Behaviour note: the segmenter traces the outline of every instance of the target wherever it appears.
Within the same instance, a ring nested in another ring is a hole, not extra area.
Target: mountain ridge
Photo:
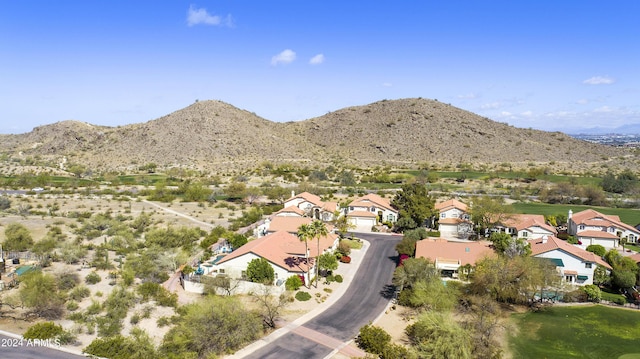
[[[64,121],[37,127],[29,133],[14,135],[0,135],[0,150],[5,156],[21,158],[34,156],[58,163],[64,160],[104,171],[132,168],[151,163],[166,167],[177,166],[211,170],[254,167],[265,161],[276,163],[293,162],[311,165],[333,163],[361,166],[414,166],[420,163],[436,163],[445,164],[474,163],[581,162],[590,164],[609,162],[615,157],[633,163],[634,154],[628,150],[604,146],[577,140],[563,133],[518,128],[486,118],[438,101],[419,98],[384,100],[361,106],[346,107],[315,118],[293,122],[273,122],[219,100],[198,101],[184,108],[150,121],[115,127],[99,126],[77,121]]]

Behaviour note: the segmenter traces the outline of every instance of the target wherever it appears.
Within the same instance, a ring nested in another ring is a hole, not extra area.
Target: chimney
[[[542,242],[543,244],[547,243],[548,239],[548,236],[544,235],[542,238]]]
[[[295,192],[293,189],[291,192],[291,198],[295,197]]]
[[[568,222],[572,217],[573,212],[570,208],[568,212],[568,218],[567,216]]]

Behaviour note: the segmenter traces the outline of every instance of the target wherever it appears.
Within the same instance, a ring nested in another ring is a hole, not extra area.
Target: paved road
[[[374,320],[385,308],[391,298],[392,294],[389,290],[396,261],[395,245],[400,241],[401,237],[385,235],[359,233],[358,236],[370,242],[370,246],[363,261],[346,293],[333,305],[317,316],[291,332],[281,337],[244,358],[254,359],[323,358],[331,353],[333,349],[322,344],[332,340],[344,342],[354,339],[361,327]]]
[[[42,346],[38,346],[32,342],[25,340],[20,341],[14,337],[4,336],[6,335],[0,335],[0,358],[5,359],[31,359],[35,358],[58,359],[66,359],[70,358],[77,359],[86,357],[82,355],[77,355],[70,353],[49,348]]]

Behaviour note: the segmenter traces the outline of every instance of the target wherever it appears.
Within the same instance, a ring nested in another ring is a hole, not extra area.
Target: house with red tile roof
[[[348,217],[350,223],[355,226],[357,231],[370,231],[373,226],[383,222],[388,222],[395,223],[398,218],[398,211],[390,205],[390,200],[373,193],[371,193],[358,198],[349,203],[346,216]]]
[[[583,245],[599,244],[608,249],[619,247],[620,238],[626,238],[629,243],[638,243],[640,236],[640,230],[621,221],[618,215],[606,215],[592,209],[588,209],[574,214],[570,209],[568,216],[568,233],[577,237]]]
[[[442,238],[449,239],[465,239],[469,237],[473,229],[467,205],[456,199],[451,199],[446,201],[437,203],[435,204],[434,208],[439,211],[438,220],[438,230]]]
[[[247,265],[255,258],[265,258],[274,268],[276,283],[284,283],[291,275],[299,275],[305,278],[305,282],[309,283],[310,277],[309,273],[314,273],[315,269],[314,257],[318,255],[317,244],[316,240],[311,240],[307,243],[309,254],[305,256],[305,244],[294,234],[283,230],[272,233],[260,238],[252,240],[219,260],[214,264],[211,273],[223,274],[235,279],[245,279]],[[337,234],[330,233],[320,239],[320,254],[336,249],[339,239]]]
[[[594,270],[599,265],[611,270],[611,266],[600,257],[577,246],[569,244],[565,241],[553,236],[548,236],[527,241],[532,251],[531,256],[539,258],[545,258],[552,261],[556,266],[565,283],[580,285],[584,285],[593,284]]]
[[[443,238],[428,238],[416,242],[416,248],[415,257],[428,259],[434,262],[436,267],[445,274],[450,274],[456,278],[460,267],[468,264],[474,266],[476,262],[486,257],[496,256],[497,255],[491,246],[491,242],[485,241],[461,242],[448,241]]]
[[[512,214],[495,227],[496,230],[508,233],[517,238],[530,239],[540,238],[546,236],[553,236],[557,235],[557,229],[554,227],[546,223],[543,215],[531,214]]]
[[[301,210],[305,216],[324,221],[325,223],[333,220],[336,212],[339,213],[340,209],[338,202],[325,202],[318,196],[307,192],[303,192],[297,195],[293,191],[291,198],[287,199],[284,204],[284,208],[291,207],[295,207]]]
[[[636,253],[628,257],[630,258],[636,262],[636,263],[640,264],[640,253]]]

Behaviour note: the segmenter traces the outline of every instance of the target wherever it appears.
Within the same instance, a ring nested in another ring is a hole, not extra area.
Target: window
[[[569,283],[572,283],[573,282],[573,278],[575,277],[571,276],[565,276],[565,281]]]
[[[352,206],[350,207],[349,208],[350,211],[354,211],[354,207]]]
[[[455,212],[453,215],[452,213],[452,218],[457,218],[458,216],[457,212],[456,214]]]
[[[528,238],[528,232],[527,231],[523,231],[522,233],[522,237],[526,238],[527,236]]]
[[[370,210],[371,212],[375,212],[375,207],[371,207]]]
[[[580,225],[579,228],[579,230],[584,230],[585,228],[585,226],[584,225]]]
[[[223,268],[219,269],[219,273],[224,274],[225,273],[225,269],[221,269]]]
[[[446,213],[441,213],[440,216],[440,218],[446,218]]]
[[[588,269],[592,268],[592,263],[585,263],[585,268],[589,268]]]
[[[248,279],[247,278],[246,271],[242,271],[241,274],[241,278],[244,280]]]

